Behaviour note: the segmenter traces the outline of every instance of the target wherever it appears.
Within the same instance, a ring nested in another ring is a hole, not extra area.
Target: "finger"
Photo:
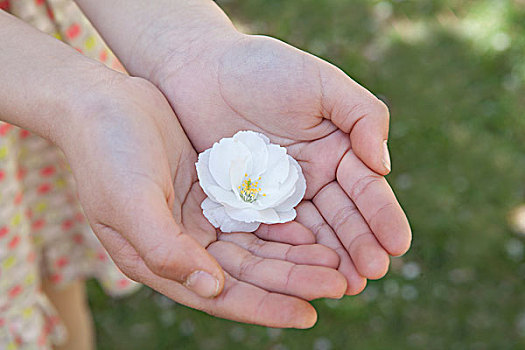
[[[385,104],[366,89],[347,76],[344,72],[332,65],[322,61],[320,65],[320,73],[323,90],[323,108],[326,112],[325,117],[329,119],[345,133],[349,133],[353,149],[358,157],[370,168],[381,175],[386,175],[391,171],[391,164],[387,144],[389,124],[389,111]]]
[[[291,244],[293,245],[310,244],[315,243],[315,238],[310,230],[309,230],[302,225],[294,221],[286,223],[275,224],[269,225],[263,224],[254,232],[258,237],[267,241],[272,241]]]
[[[340,242],[335,234],[319,213],[316,207],[310,202],[303,202],[296,208],[297,214],[296,220],[312,230],[318,243],[326,246],[334,250],[340,256],[340,264],[338,270],[340,273],[344,275],[347,281],[347,289],[345,294],[350,295],[356,295],[363,291],[366,285],[366,278],[359,274],[351,258]]]
[[[201,310],[211,315],[237,321],[270,327],[291,328],[310,328],[315,324],[317,317],[315,309],[307,302],[298,298],[266,291],[250,284],[238,281],[226,274],[224,288],[221,294],[215,298],[204,298],[192,292],[179,283],[175,281],[161,277],[151,271],[128,241],[113,230],[101,240],[115,262],[129,277],[147,285],[177,302],[193,308]]]
[[[106,227],[120,233],[129,241],[152,272],[162,277],[168,278],[184,284],[187,288],[204,297],[213,297],[219,294],[224,284],[224,278],[222,270],[214,258],[189,235],[182,232],[180,227],[175,221],[161,190],[154,186],[141,186],[139,182],[135,188],[129,190],[126,196],[117,195],[113,197],[115,207],[119,208],[118,213],[114,213],[105,220],[101,221],[95,228]]]
[[[387,253],[379,243],[373,234],[359,211],[355,205],[348,197],[336,181],[334,181],[323,188],[312,201],[326,221],[335,232],[343,246],[350,255],[359,273],[363,276],[369,279],[377,279],[382,277],[386,274],[389,264],[389,258]]]
[[[346,289],[346,282],[343,276],[334,269],[318,266],[297,265],[287,261],[261,258],[253,255],[246,250],[230,242],[219,241],[212,243],[207,250],[217,259],[225,271],[237,279],[260,287],[273,292],[297,296],[303,299],[310,300],[323,297],[334,298],[342,297]]]
[[[351,150],[342,159],[337,171],[337,180],[341,186],[355,204],[366,221],[368,225],[381,244],[389,254],[396,256],[404,254],[409,248],[411,240],[411,230],[407,219],[392,190],[388,184],[385,178],[376,174],[366,167],[355,155]]]
[[[270,327],[303,329],[312,327],[316,323],[317,317],[315,309],[307,302],[295,297],[269,292],[250,284],[237,280],[226,274],[226,278],[224,290],[217,298],[211,299],[200,298],[194,294],[188,294],[181,285],[169,280],[157,278],[149,274],[148,285],[165,295],[180,303],[203,311],[211,315],[236,321]]]
[[[287,244],[274,242],[267,242],[257,238],[255,235],[246,233],[223,234],[219,235],[219,240],[233,243],[243,248],[256,256],[263,258],[283,260],[302,265],[313,265],[324,266],[333,268],[337,268],[339,264],[339,256],[332,250],[322,245],[317,244],[301,245],[295,246]]]

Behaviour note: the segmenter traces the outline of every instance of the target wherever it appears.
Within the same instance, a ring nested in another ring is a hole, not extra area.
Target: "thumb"
[[[325,118],[330,119],[339,129],[349,134],[353,151],[369,168],[381,175],[387,175],[391,169],[391,163],[387,144],[389,124],[389,112],[387,106],[366,89],[354,81],[338,68],[323,61],[320,71],[323,91],[322,103],[327,114]]]
[[[209,298],[217,296],[221,292],[224,285],[224,273],[215,259],[207,252],[205,248],[187,233],[183,232],[181,226],[177,224],[160,189],[145,191],[140,198],[128,198],[125,207],[118,215],[111,215],[118,218],[111,227],[122,234],[135,249],[150,270],[158,276],[177,281],[181,283],[200,296]]]

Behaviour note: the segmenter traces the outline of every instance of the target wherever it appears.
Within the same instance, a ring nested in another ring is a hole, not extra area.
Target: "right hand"
[[[312,326],[316,319],[315,310],[306,300],[323,297],[340,298],[346,290],[346,280],[336,269],[339,263],[338,254],[323,246],[315,244],[315,239],[310,231],[298,223],[280,224],[279,231],[289,231],[288,243],[267,242],[251,234],[217,235],[216,230],[205,219],[200,208],[204,195],[198,183],[194,164],[197,156],[164,96],[151,84],[144,80],[116,74],[109,79],[104,79],[91,90],[96,92],[82,100],[82,123],[69,123],[56,142],[66,154],[77,183],[79,197],[92,228],[115,262],[126,275],[153,288],[178,302],[223,318],[275,327],[291,327],[304,328]],[[272,238],[274,226],[262,226],[257,235]]]

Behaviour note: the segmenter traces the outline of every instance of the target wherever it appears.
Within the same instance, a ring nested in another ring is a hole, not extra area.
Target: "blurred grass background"
[[[525,276],[524,237],[512,232],[507,220],[509,211],[525,201],[525,0],[392,0],[388,1],[350,0],[224,0],[219,3],[243,31],[272,35],[332,62],[384,100],[392,111],[390,145],[394,171],[388,178],[410,219],[414,234],[413,248],[404,257],[393,259],[390,274],[378,281],[371,281],[363,294],[338,301],[321,300],[314,303],[319,313],[319,321],[314,328],[306,331],[269,329],[220,320],[176,304],[146,288],[124,300],[110,300],[93,281],[89,286],[89,294],[97,329],[99,349],[315,349],[525,349]]]

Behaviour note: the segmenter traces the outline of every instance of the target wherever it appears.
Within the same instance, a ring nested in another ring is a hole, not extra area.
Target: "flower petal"
[[[288,166],[289,172],[283,184],[272,184],[275,186],[269,187],[265,182],[261,187],[261,194],[255,203],[256,203],[258,208],[261,209],[270,207],[274,207],[278,205],[294,194],[295,189],[299,174],[300,173],[302,174],[300,167],[296,167],[292,164],[292,160],[295,162],[291,156],[287,155],[286,159]],[[262,196],[262,194],[266,194],[266,196]]]
[[[211,149],[209,149],[199,154],[197,163],[195,164],[200,185],[203,190],[207,196],[215,200],[215,199],[209,190],[209,186],[218,186],[211,173],[209,170],[209,161]]]
[[[225,205],[229,206],[233,208],[239,208],[239,209],[252,207],[254,205],[251,203],[245,202],[240,198],[238,194],[233,192],[230,190],[225,190],[221,187],[213,185],[208,187],[208,191],[211,195],[210,198],[219,203]]]
[[[249,176],[256,178],[260,175],[267,169],[268,158],[267,141],[261,137],[262,134],[251,131],[240,131],[234,135],[233,140],[241,143],[247,147],[251,153],[252,157],[252,167],[247,171]]]
[[[239,185],[240,187],[247,171],[247,161],[241,162],[237,161],[233,161],[231,165],[229,171],[231,190],[232,188],[233,192],[239,196]],[[241,200],[240,197],[239,200]]]
[[[233,162],[248,162],[247,168],[251,168],[251,153],[245,145],[230,138],[225,138],[214,144],[211,150],[209,160],[209,169],[213,177],[218,184],[225,189],[231,190],[230,171]]]
[[[282,223],[287,222],[294,220],[296,216],[296,212],[295,209],[290,209],[292,210],[282,212],[278,212],[278,214]]]
[[[214,202],[208,198],[207,198],[202,202],[201,206],[204,215],[213,226],[220,229],[223,232],[253,232],[259,227],[260,223],[258,222],[254,222],[250,223],[238,221],[233,219],[227,215],[224,208],[221,204]]]
[[[251,208],[244,209],[240,209],[225,207],[226,212],[232,219],[247,222],[257,222],[270,224],[271,223],[276,223],[281,222],[279,216],[275,210],[271,208],[269,208],[262,210],[258,210]]]
[[[298,178],[295,185],[295,190],[292,195],[287,198],[279,204],[276,205],[275,210],[279,212],[288,211],[292,209],[297,206],[304,196],[306,189],[306,183],[304,175],[302,173],[300,166],[296,160],[290,157],[290,163],[298,169]]]
[[[288,156],[286,152],[286,149],[277,145],[271,144],[267,146],[268,151],[268,155],[267,170],[261,174],[261,188],[265,185],[269,187],[278,187],[279,184],[285,181],[289,173],[289,165]]]

